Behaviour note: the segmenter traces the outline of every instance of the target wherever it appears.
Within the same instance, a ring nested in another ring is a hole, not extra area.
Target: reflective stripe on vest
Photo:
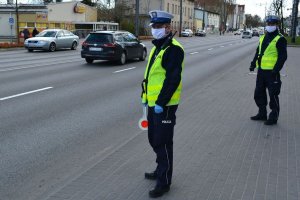
[[[276,45],[278,40],[282,37],[281,35],[277,35],[269,44],[262,56],[261,61],[261,66],[260,64],[261,69],[266,70],[273,70],[276,63],[278,59],[278,53]],[[262,44],[265,37],[265,35],[264,35],[260,38],[259,49],[259,56],[260,58],[262,48]],[[258,59],[256,63],[257,68],[259,67],[258,63]]]
[[[155,106],[155,102],[157,101],[158,97],[163,86],[164,81],[166,77],[166,71],[162,66],[162,59],[165,52],[169,47],[169,46],[166,48],[161,50],[157,56],[156,57],[153,63],[148,76],[147,85],[147,89],[146,87],[147,94],[143,92],[142,98],[142,102],[144,103],[148,103],[149,107]],[[177,105],[179,104],[182,86],[182,80],[170,100],[167,104],[167,106],[173,105]],[[147,74],[149,69],[149,65],[152,57],[155,51],[156,47],[153,47],[149,55],[148,63],[145,71],[144,78],[145,79],[147,78]],[[172,39],[172,43],[173,45],[178,46],[184,50],[180,43],[174,39]],[[184,67],[184,62],[182,62],[182,72]]]

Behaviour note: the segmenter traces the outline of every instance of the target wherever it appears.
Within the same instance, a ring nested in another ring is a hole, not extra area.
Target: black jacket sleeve
[[[253,68],[253,70],[256,66],[256,62],[258,58],[259,50],[259,45],[256,50],[255,56],[254,57],[251,63],[250,69],[251,68]]]
[[[166,71],[166,77],[164,81],[163,86],[156,102],[156,104],[160,106],[164,106],[167,105],[174,93],[178,87],[181,81],[182,64],[184,59],[184,54],[183,49],[179,47],[174,45],[171,45],[166,51],[163,56],[162,61],[162,66]]]
[[[287,42],[285,38],[283,37],[281,37],[278,41],[276,45],[278,53],[278,59],[274,67],[273,72],[277,73],[282,69],[287,58]]]

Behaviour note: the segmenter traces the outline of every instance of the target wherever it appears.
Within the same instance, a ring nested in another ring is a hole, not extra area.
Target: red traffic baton
[[[143,114],[142,119],[141,117],[138,123],[139,128],[142,130],[148,130],[148,126],[147,113],[147,106],[145,105],[143,105]]]

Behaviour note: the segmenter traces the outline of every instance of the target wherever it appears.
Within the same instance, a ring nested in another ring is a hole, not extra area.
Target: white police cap
[[[157,10],[152,10],[154,11],[150,11],[149,14],[151,18],[151,19],[150,23],[151,22],[150,26],[151,25],[155,23],[171,23],[171,19],[175,17],[171,14],[165,11]]]

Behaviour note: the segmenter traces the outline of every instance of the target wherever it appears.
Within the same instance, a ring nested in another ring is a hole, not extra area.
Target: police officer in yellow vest
[[[250,67],[250,71],[253,71],[255,67],[258,68],[257,75],[256,85],[254,97],[256,103],[259,109],[258,114],[250,118],[253,120],[258,120],[265,121],[264,124],[267,125],[272,125],[277,124],[280,109],[279,102],[279,96],[281,87],[280,72],[287,58],[287,42],[285,38],[280,34],[278,30],[278,26],[280,21],[279,17],[275,16],[266,16],[266,34],[261,37],[257,49],[256,53]],[[271,110],[268,118],[267,115],[267,98],[266,89],[268,89],[270,99],[269,106]]]
[[[155,10],[148,13],[151,15],[151,28],[154,39],[151,43],[155,44],[150,53],[144,76],[144,80],[142,84],[143,89],[142,94],[142,101],[144,104],[148,104],[148,121],[149,125],[148,130],[148,136],[149,142],[155,153],[157,166],[153,172],[145,173],[145,178],[147,179],[156,180],[156,187],[149,191],[149,196],[155,198],[160,196],[169,191],[171,183],[173,168],[173,138],[174,128],[176,121],[176,116],[175,114],[179,104],[182,86],[182,73],[184,65],[184,50],[180,43],[175,39],[173,37],[170,24],[173,16],[167,12],[163,11]]]

